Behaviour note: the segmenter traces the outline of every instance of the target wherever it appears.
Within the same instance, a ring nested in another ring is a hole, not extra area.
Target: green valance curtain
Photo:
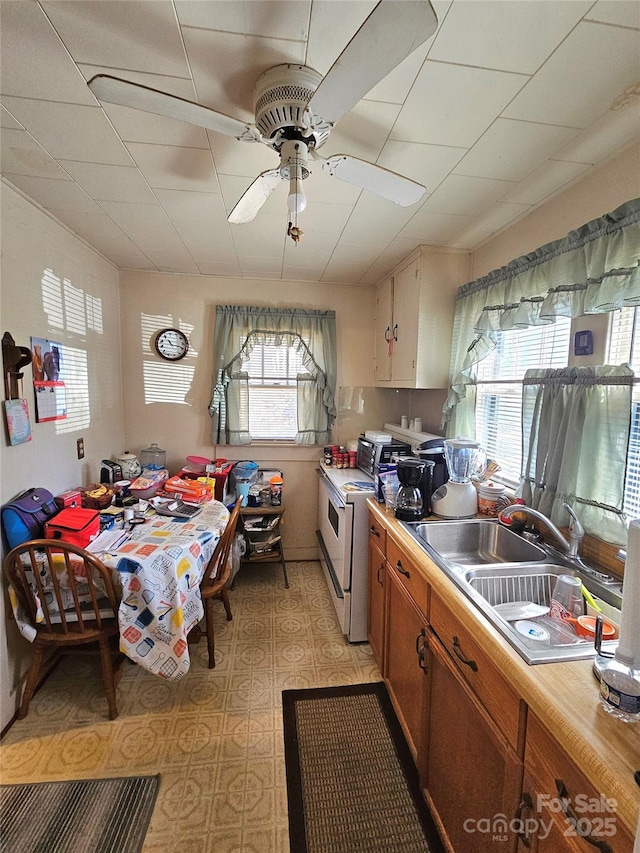
[[[248,374],[243,369],[254,346],[260,344],[292,346],[300,353],[305,372],[297,376],[297,396],[298,430],[295,440],[297,444],[306,445],[325,444],[331,441],[331,430],[336,414],[335,393],[337,368],[335,312],[298,309],[287,309],[244,306],[217,306],[214,337],[212,398],[208,409],[212,419],[212,443],[242,445],[252,443],[249,428],[249,397]]]
[[[451,363],[452,384],[443,410],[443,424],[447,424],[447,435],[474,435],[475,428],[474,366],[494,348],[496,331],[553,323],[556,316],[577,317],[586,314],[606,313],[624,306],[640,306],[640,199],[633,199],[614,211],[575,230],[562,239],[548,244],[459,289],[456,302]]]

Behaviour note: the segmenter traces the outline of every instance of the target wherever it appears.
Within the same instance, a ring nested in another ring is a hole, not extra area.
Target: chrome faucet
[[[582,525],[571,507],[567,504],[563,503],[564,509],[569,513],[571,520],[568,529],[568,541],[555,524],[542,513],[537,510],[522,504],[512,504],[502,511],[501,516],[508,517],[515,512],[523,512],[536,518],[544,524],[555,537],[560,545],[563,551],[570,557],[576,558],[580,556],[580,549],[582,541],[584,537],[584,529]]]

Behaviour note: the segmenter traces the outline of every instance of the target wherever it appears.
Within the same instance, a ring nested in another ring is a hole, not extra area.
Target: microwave
[[[412,449],[409,443],[398,441],[393,441],[385,444],[371,441],[365,438],[358,439],[357,462],[357,467],[363,471],[374,477],[375,466],[381,463],[391,463],[394,456],[407,456],[412,455]]]

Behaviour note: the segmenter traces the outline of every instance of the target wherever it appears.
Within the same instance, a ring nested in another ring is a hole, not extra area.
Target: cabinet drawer
[[[471,687],[507,739],[512,748],[522,757],[522,740],[519,736],[520,728],[520,701],[516,695],[470,633],[442,600],[435,591],[431,591],[430,622],[433,629],[455,662],[460,673]]]
[[[428,619],[428,599],[429,589],[428,582],[412,561],[407,558],[392,538],[387,536],[387,546],[386,553],[389,570],[402,584],[422,614]]]
[[[558,823],[564,836],[574,842],[571,849],[588,851],[598,849],[592,842],[606,843],[608,847],[599,847],[614,853],[631,853],[633,845],[631,836],[617,816],[612,802],[607,803],[608,793],[596,789],[535,716],[530,713],[528,718],[525,757],[525,765],[528,781],[536,789],[527,792],[531,798],[533,816],[546,824],[552,818]],[[574,827],[578,829],[578,834],[573,832]]]
[[[386,552],[386,547],[387,537],[386,530],[380,523],[374,515],[370,511],[369,516],[369,537],[374,541],[376,545],[384,555]]]

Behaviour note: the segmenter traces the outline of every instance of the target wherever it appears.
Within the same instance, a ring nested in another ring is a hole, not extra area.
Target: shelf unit
[[[247,548],[245,554],[241,559],[241,564],[272,563],[281,563],[285,584],[285,588],[289,588],[283,545],[281,535],[281,525],[285,510],[284,506],[268,506],[266,507],[242,507],[240,511],[240,517],[241,531],[244,535]],[[265,532],[261,530],[247,530],[246,525],[247,520],[258,517],[277,518],[275,526],[268,532],[272,535],[280,537],[272,549],[263,553],[251,553],[251,546],[256,540],[251,538]]]

